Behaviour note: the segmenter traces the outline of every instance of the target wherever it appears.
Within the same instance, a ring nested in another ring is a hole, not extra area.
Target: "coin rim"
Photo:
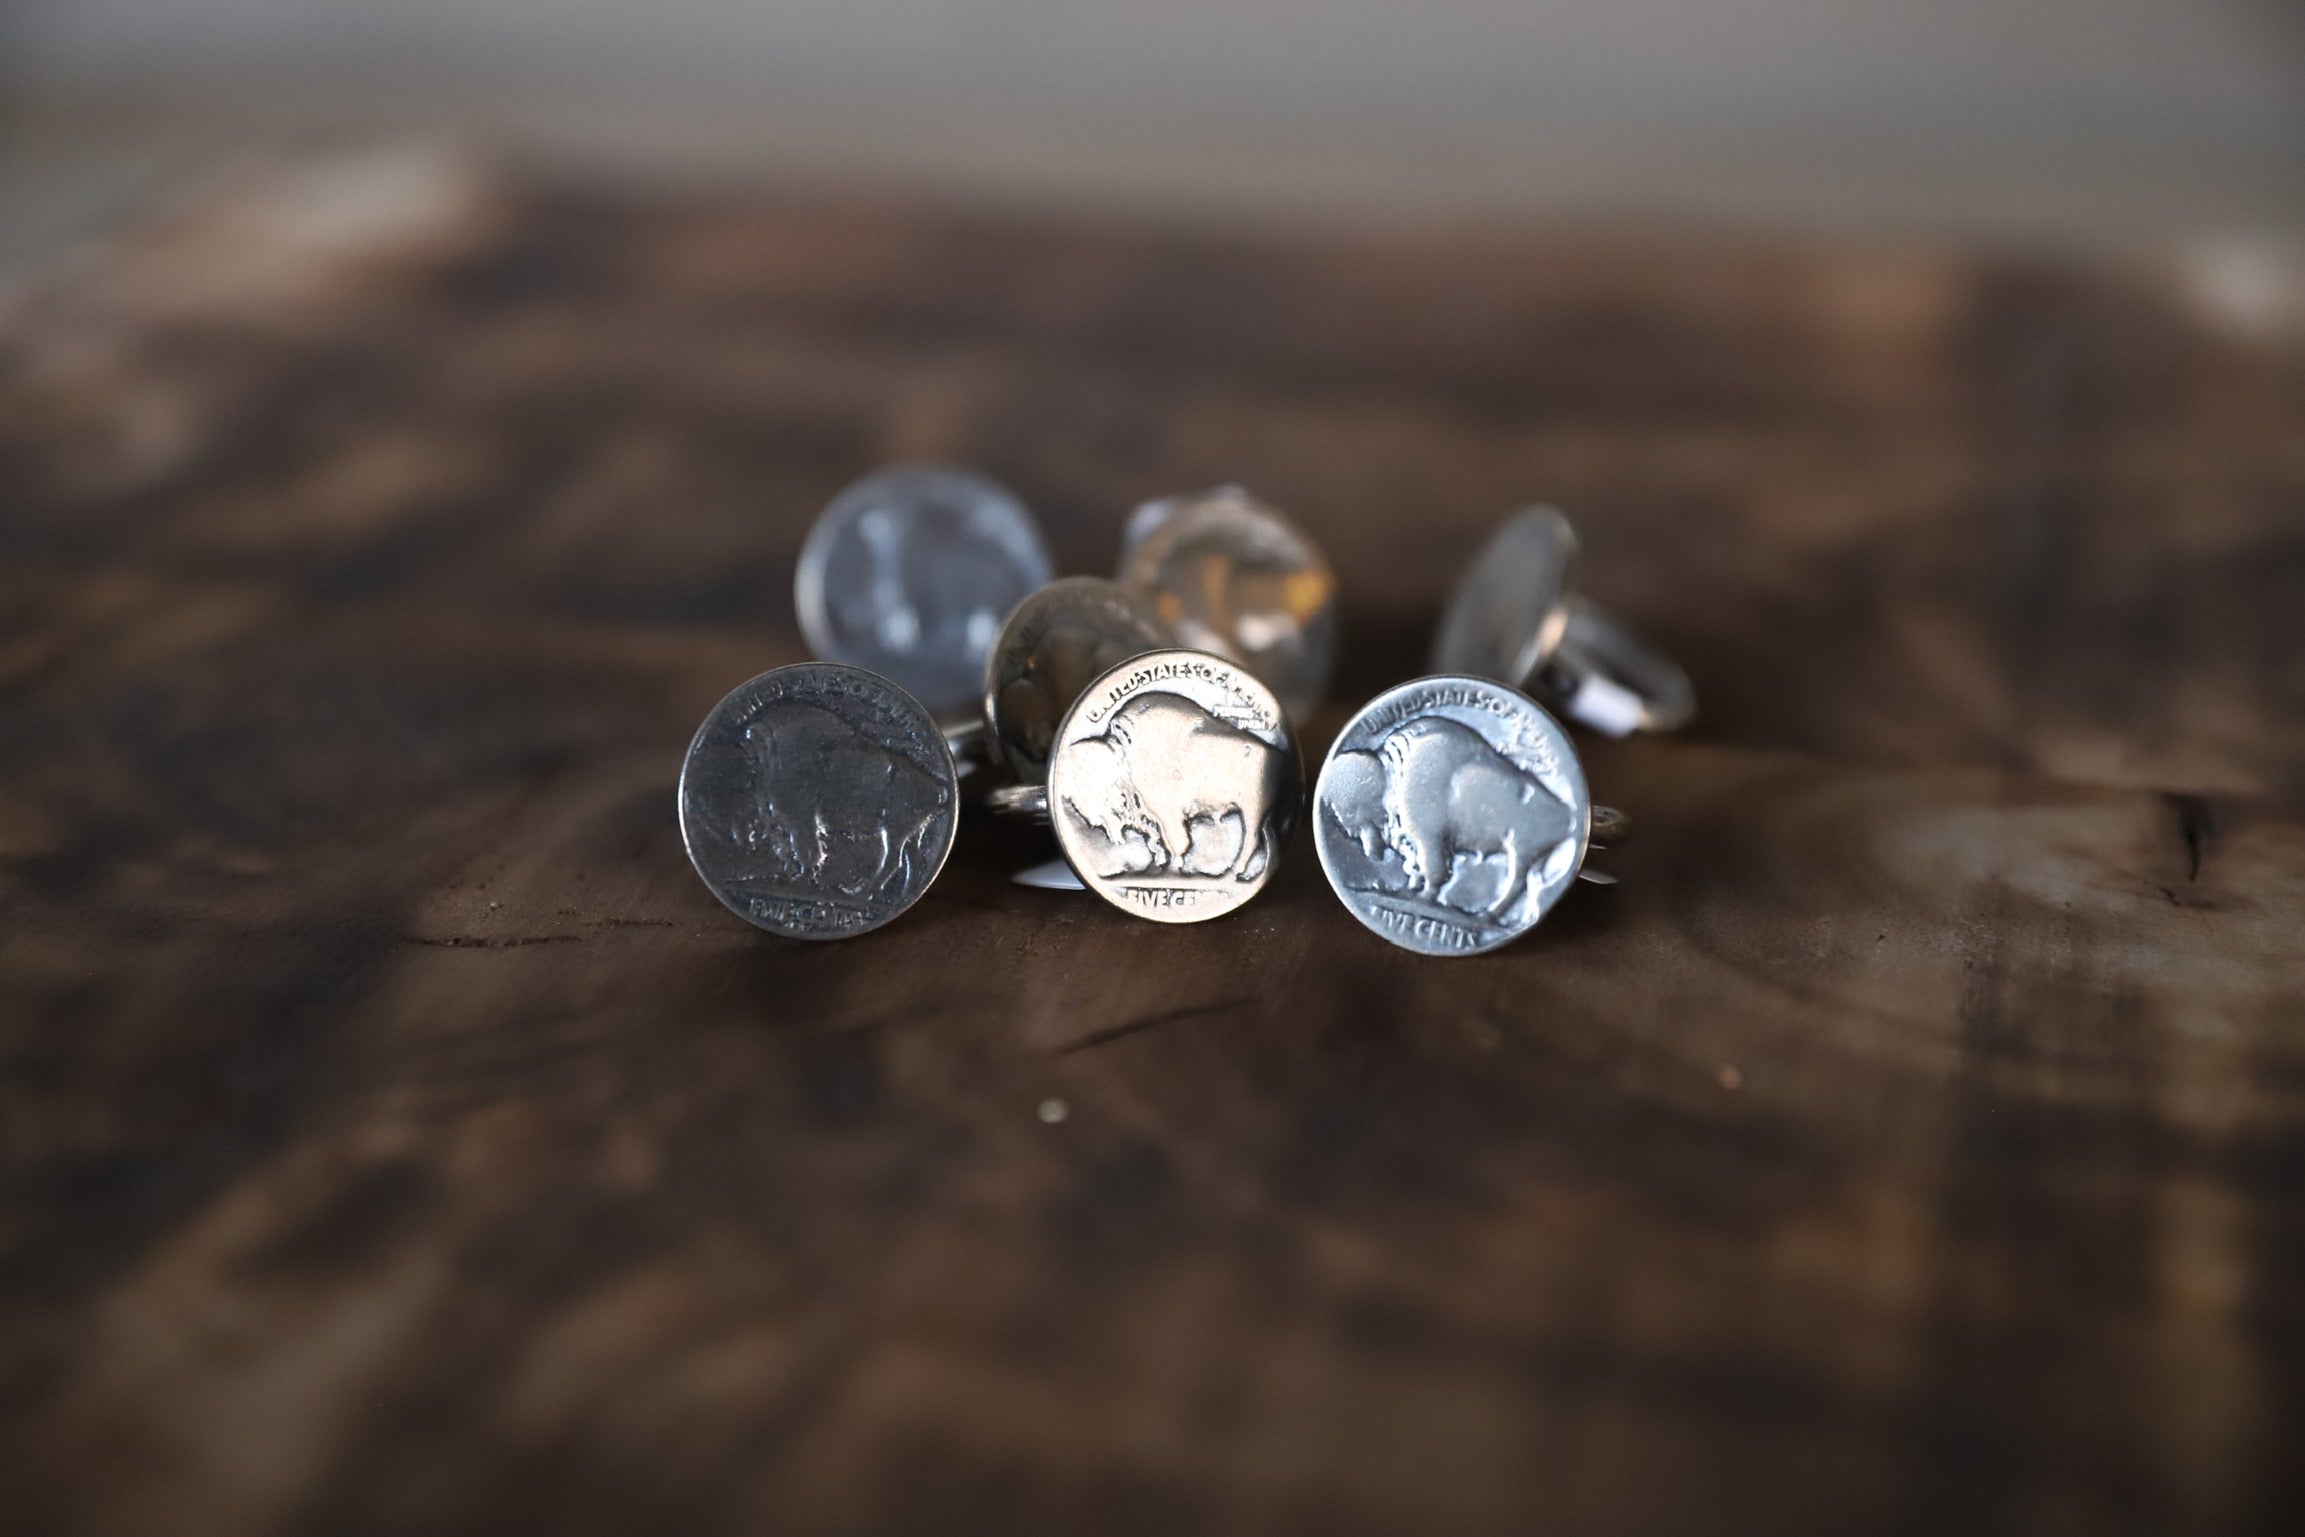
[[[957,839],[960,810],[957,766],[933,715],[911,693],[881,673],[849,663],[819,659],[773,667],[730,689],[705,715],[686,749],[676,787],[676,819],[692,869],[715,899],[754,928],[786,938],[819,943],[852,938],[877,930],[919,903],[940,876]],[[890,691],[919,715],[923,734],[934,744],[948,796],[945,833],[932,868],[917,893],[885,915],[866,924],[832,933],[797,932],[762,922],[730,900],[703,869],[693,843],[687,792],[691,770],[711,728],[737,698],[778,678],[805,671],[849,673],[860,676]]]
[[[1330,631],[1317,676],[1300,711],[1286,711],[1290,718],[1309,717],[1327,696],[1337,664],[1339,587],[1333,567],[1316,541],[1292,518],[1239,485],[1227,485],[1196,493],[1157,499],[1137,509],[1140,516],[1146,508],[1168,504],[1172,509],[1124,549],[1113,580],[1152,606],[1151,595],[1169,590],[1148,578],[1147,570],[1157,570],[1185,535],[1180,526],[1213,520],[1225,510],[1241,513],[1265,525],[1304,556],[1307,570],[1318,572],[1326,581],[1328,595],[1318,615],[1328,618]],[[1248,668],[1246,657],[1214,652]]]
[[[1574,883],[1591,848],[1592,799],[1589,781],[1572,737],[1558,718],[1531,697],[1494,679],[1466,673],[1435,673],[1401,683],[1374,696],[1351,715],[1332,741],[1316,777],[1307,813],[1316,855],[1333,894],[1349,914],[1365,928],[1391,944],[1412,953],[1447,958],[1490,953],[1517,940],[1540,925]],[[1555,733],[1578,791],[1578,852],[1568,876],[1525,924],[1473,947],[1431,950],[1407,943],[1366,916],[1348,894],[1332,864],[1321,822],[1326,778],[1339,752],[1349,750],[1345,744],[1368,715],[1401,696],[1434,685],[1477,686],[1535,712]]]

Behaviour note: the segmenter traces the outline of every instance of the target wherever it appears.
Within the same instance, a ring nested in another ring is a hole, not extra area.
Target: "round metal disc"
[[[1575,879],[1589,843],[1592,809],[1581,763],[1563,726],[1524,695],[1483,677],[1427,677],[1379,695],[1346,724],[1323,764],[1314,793],[1315,844],[1323,869],[1338,896],[1361,923],[1398,946],[1431,955],[1462,955],[1495,949],[1535,926]]]
[[[1172,643],[1149,608],[1113,582],[1093,577],[1070,577],[1046,584],[1019,603],[1001,630],[980,678],[985,715],[1003,758],[1017,778],[1032,783],[1044,779],[1059,725],[1077,695],[1103,672],[1129,658]]]
[[[1561,605],[1572,581],[1578,556],[1578,540],[1568,520],[1554,508],[1526,508],[1500,527],[1470,565],[1453,590],[1437,630],[1430,664],[1436,673],[1490,678],[1517,688],[1523,687],[1558,645],[1567,619]]]
[[[1282,514],[1235,486],[1148,504],[1129,521],[1130,542],[1120,564],[1118,580],[1152,605],[1178,644],[1222,655],[1241,664],[1274,691],[1293,720],[1304,719],[1326,693],[1337,647],[1336,577],[1315,543]]]
[[[1167,923],[1197,922],[1224,915],[1254,897],[1273,876],[1296,820],[1303,791],[1298,746],[1276,696],[1243,667],[1212,653],[1171,649],[1136,657],[1101,675],[1083,692],[1064,718],[1049,769],[1047,806],[1066,860],[1088,887],[1125,912]]]
[[[1024,504],[1006,488],[974,472],[938,466],[898,466],[870,474],[847,488],[821,514],[804,543],[795,572],[795,603],[804,637],[817,657],[876,670],[939,712],[972,707],[980,690],[985,657],[1007,612],[1054,573],[1044,538]]]
[[[838,939],[877,928],[905,911],[929,888],[951,850],[957,824],[958,797],[955,765],[936,722],[919,702],[884,678],[857,667],[817,662],[783,667],[756,677],[729,693],[710,713],[690,743],[677,796],[683,837],[692,865],[717,898],[747,921],[778,934],[805,939]]]

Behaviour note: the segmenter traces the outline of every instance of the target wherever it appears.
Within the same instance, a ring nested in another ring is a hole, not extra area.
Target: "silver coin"
[[[1117,579],[1150,604],[1179,645],[1215,653],[1240,663],[1276,693],[1292,720],[1303,720],[1325,696],[1337,649],[1336,578],[1315,542],[1280,513],[1236,486],[1149,503],[1133,514]]]
[[[1222,916],[1254,897],[1273,876],[1295,822],[1302,795],[1302,763],[1287,718],[1274,694],[1238,663],[1206,653],[1168,648],[1129,660],[1096,679],[1067,712],[1049,768],[1047,801],[1051,821],[1067,860],[1084,883],[1117,907],[1156,921],[1186,924]]]
[[[814,661],[780,668],[749,680],[716,704],[692,740],[680,777],[678,800],[682,834],[692,865],[717,898],[747,921],[778,934],[805,939],[837,939],[869,931],[900,915],[925,893],[949,854],[957,827],[958,799],[955,765],[936,722],[911,695],[868,670]]]
[[[1499,528],[1468,567],[1451,594],[1436,633],[1431,662],[1434,673],[1490,678],[1518,688],[1525,686],[1558,647],[1568,621],[1562,602],[1573,580],[1579,553],[1578,538],[1565,516],[1550,507],[1531,507],[1515,515]]]
[[[1171,643],[1151,610],[1115,583],[1092,577],[1070,577],[1047,584],[1023,600],[1009,616],[985,664],[981,682],[984,712],[999,750],[1012,773],[1029,784],[1044,778],[1060,724],[1081,690],[1117,663]]]
[[[1479,953],[1506,944],[1538,923],[1578,875],[1590,838],[1593,811],[1581,763],[1564,728],[1536,703],[1499,683],[1470,676],[1447,676],[1406,683],[1375,698],[1349,721],[1323,763],[1314,794],[1315,845],[1324,870],[1339,898],[1364,925],[1399,946],[1435,956]]]
[[[817,657],[876,670],[939,712],[971,707],[978,696],[986,655],[1010,609],[1054,574],[1045,540],[1022,501],[987,477],[956,468],[922,465],[887,468],[858,480],[832,501],[809,532],[795,570],[795,603],[804,637]]]

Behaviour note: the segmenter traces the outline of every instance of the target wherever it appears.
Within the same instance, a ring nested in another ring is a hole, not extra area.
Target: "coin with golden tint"
[[[1139,656],[1105,673],[1080,694],[1062,723],[1048,773],[1047,811],[1067,860],[1087,887],[1124,910],[1162,923],[1191,923],[1222,916],[1254,898],[1273,877],[1297,820],[1303,780],[1297,743],[1275,695],[1239,664],[1207,653],[1170,649]]]
[[[1326,694],[1337,648],[1336,579],[1325,557],[1307,534],[1275,509],[1240,488],[1231,487],[1144,504],[1132,517],[1117,579],[1152,607],[1177,644],[1215,653],[1240,663],[1273,691],[1292,720],[1304,720]]]

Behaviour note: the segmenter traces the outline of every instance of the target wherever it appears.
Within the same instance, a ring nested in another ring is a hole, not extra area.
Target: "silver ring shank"
[[[1687,724],[1695,715],[1694,688],[1686,673],[1659,649],[1580,594],[1570,594],[1560,607],[1567,618],[1557,645],[1524,686],[1549,694],[1569,716],[1610,736],[1673,731]]]

